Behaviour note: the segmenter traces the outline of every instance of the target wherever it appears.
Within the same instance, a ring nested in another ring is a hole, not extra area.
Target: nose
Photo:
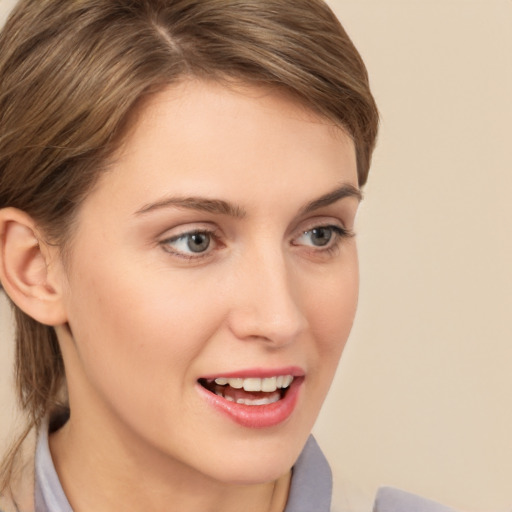
[[[231,295],[233,300],[228,319],[230,329],[237,338],[247,340],[262,340],[271,345],[276,347],[288,344],[294,341],[306,327],[307,321],[303,309],[303,297],[300,290],[300,282],[294,278],[293,273],[281,252],[277,251],[271,253],[259,254],[245,261],[237,271],[232,273],[233,278],[232,285],[236,291]]]

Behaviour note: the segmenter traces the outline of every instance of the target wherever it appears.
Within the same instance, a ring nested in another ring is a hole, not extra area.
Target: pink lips
[[[199,392],[212,407],[232,420],[242,426],[250,428],[266,428],[278,425],[290,417],[294,410],[297,403],[301,387],[304,380],[304,373],[300,368],[291,367],[274,370],[257,369],[218,374],[204,379],[213,379],[220,376],[228,378],[249,378],[253,377],[262,378],[280,375],[294,375],[294,380],[281,399],[274,403],[263,405],[248,405],[232,402],[207,390],[198,383],[197,388]]]

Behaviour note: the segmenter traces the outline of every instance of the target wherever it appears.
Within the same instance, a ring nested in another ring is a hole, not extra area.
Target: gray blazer
[[[377,493],[373,512],[456,512],[455,510],[418,496],[396,489],[389,487],[382,487]]]

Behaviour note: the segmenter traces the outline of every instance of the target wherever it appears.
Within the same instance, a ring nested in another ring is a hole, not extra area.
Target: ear
[[[42,324],[57,326],[67,321],[63,305],[62,284],[64,276],[58,249],[45,243],[32,218],[22,211],[14,208],[2,208],[0,212],[0,281],[7,294],[16,305],[29,316]]]

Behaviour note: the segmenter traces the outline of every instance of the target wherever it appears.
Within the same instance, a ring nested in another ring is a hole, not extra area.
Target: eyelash
[[[353,232],[343,227],[336,225],[322,224],[303,231],[300,236],[295,238],[299,238],[309,233],[320,230],[329,230],[333,233],[325,245],[326,246],[305,246],[310,248],[311,253],[316,254],[329,256],[334,254],[339,250],[341,242],[356,235]]]
[[[198,260],[206,257],[210,255],[211,251],[208,250],[213,241],[216,246],[222,245],[221,238],[217,231],[213,229],[196,229],[190,231],[184,232],[172,237],[165,239],[161,243],[165,250],[174,256],[188,260]],[[177,242],[180,240],[184,240],[185,242],[192,237],[198,235],[206,235],[209,239],[207,250],[203,252],[193,253],[188,254],[178,250],[174,250],[169,246],[173,242]]]
[[[222,246],[221,238],[217,230],[201,229],[197,229],[178,234],[178,235],[163,240],[161,244],[167,252],[177,257],[187,260],[198,260],[208,257],[214,249],[209,250],[212,243],[216,246]],[[343,240],[354,236],[353,232],[345,228],[335,225],[325,224],[315,226],[301,232],[299,236],[295,237],[294,240],[298,239],[307,234],[312,233],[316,230],[331,230],[332,234],[325,246],[304,245],[304,247],[309,247],[311,253],[318,254],[332,255],[338,250],[340,245]],[[209,241],[205,251],[194,253],[186,253],[182,251],[172,249],[170,244],[182,240],[186,243],[194,236],[198,235],[207,236]],[[291,244],[299,248],[301,244]]]

